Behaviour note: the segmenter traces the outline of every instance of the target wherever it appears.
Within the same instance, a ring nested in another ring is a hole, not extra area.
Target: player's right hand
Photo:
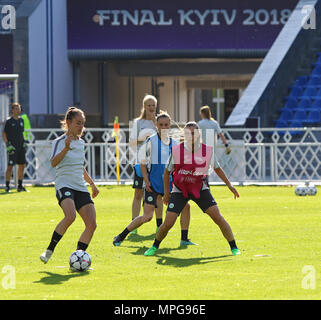
[[[10,155],[14,154],[15,150],[16,150],[14,146],[12,146],[12,145],[9,141],[7,144],[7,151],[9,155]]]
[[[147,192],[153,192],[152,188],[151,190],[151,185],[150,181],[146,181],[148,182],[145,182],[145,188]]]
[[[170,196],[170,193],[169,192],[165,192],[163,198],[163,203],[166,205],[168,205],[169,200]]]
[[[65,141],[65,145],[67,149],[70,149],[70,145],[72,140],[74,140],[73,136],[71,134],[69,137],[68,135]]]

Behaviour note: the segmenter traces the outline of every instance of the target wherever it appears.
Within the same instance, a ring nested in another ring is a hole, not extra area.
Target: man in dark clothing
[[[17,192],[26,191],[22,184],[24,174],[24,170],[26,163],[26,157],[25,157],[27,145],[24,139],[24,120],[20,117],[21,111],[21,105],[18,103],[12,103],[12,117],[7,120],[2,134],[3,139],[7,146],[8,164],[5,177],[6,181],[6,192],[10,192],[10,180],[12,173],[13,166],[16,164],[18,165],[18,183]]]

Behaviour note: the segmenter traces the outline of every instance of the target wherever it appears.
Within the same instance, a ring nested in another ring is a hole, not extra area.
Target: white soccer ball
[[[76,251],[72,253],[69,259],[69,261],[70,269],[73,271],[83,272],[88,270],[91,264],[91,258],[89,254],[85,251],[81,250],[76,250]]]
[[[307,187],[307,193],[308,195],[312,195],[313,196],[317,194],[317,188],[315,186],[311,185],[312,186]]]
[[[296,187],[295,190],[295,194],[299,196],[306,196],[307,194],[307,187],[305,186],[300,185]]]

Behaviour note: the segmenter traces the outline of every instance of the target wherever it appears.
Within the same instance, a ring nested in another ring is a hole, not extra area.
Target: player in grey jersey
[[[82,110],[71,106],[67,111],[62,126],[65,134],[55,140],[52,145],[51,165],[56,168],[55,188],[58,202],[62,209],[65,217],[59,222],[54,231],[49,246],[40,257],[42,262],[47,263],[51,256],[57,244],[69,227],[75,220],[77,211],[85,223],[85,230],[81,235],[77,245],[77,250],[86,250],[91,240],[96,228],[96,213],[95,208],[87,187],[86,182],[92,187],[92,199],[98,195],[99,191],[95,184],[84,167],[85,158],[84,141],[80,138],[84,130],[85,116]]]

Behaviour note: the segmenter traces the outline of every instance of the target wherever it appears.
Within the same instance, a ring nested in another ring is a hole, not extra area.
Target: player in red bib
[[[234,195],[235,199],[239,197],[237,190],[232,185],[217,161],[214,153],[212,147],[201,143],[201,138],[198,125],[194,122],[188,122],[184,129],[184,142],[178,145],[173,147],[172,154],[167,163],[164,174],[164,194],[163,201],[167,208],[166,216],[165,220],[158,230],[153,246],[145,252],[145,256],[151,256],[155,254],[161,242],[166,236],[168,232],[174,225],[180,213],[189,200],[193,200],[219,227],[223,235],[229,244],[233,255],[238,255],[241,253],[237,246],[230,226],[221,214],[206,182],[205,177],[210,166],[214,167],[215,172],[226,185]],[[174,186],[170,194],[169,189],[169,178],[171,173],[173,173],[174,179]]]

